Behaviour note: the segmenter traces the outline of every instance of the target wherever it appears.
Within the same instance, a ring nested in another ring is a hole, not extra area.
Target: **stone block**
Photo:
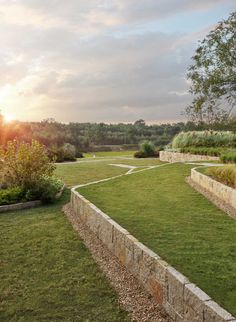
[[[156,301],[160,304],[164,304],[167,300],[167,269],[169,265],[164,261],[159,258],[158,257],[155,261],[154,266],[154,270],[152,270],[147,280],[147,285],[146,287],[148,291],[152,294]]]
[[[203,313],[204,318],[203,321],[206,322],[231,322],[236,321],[236,319],[228,312],[222,308],[215,302],[211,300],[206,302],[205,301],[204,315]]]
[[[109,221],[112,223],[113,229],[113,235],[112,239],[113,243],[113,248],[115,256],[118,258],[122,265],[125,265],[126,261],[126,235],[128,235],[129,234],[127,230],[124,229],[119,225],[112,220]]]
[[[205,302],[210,300],[210,297],[204,292],[194,284],[190,283],[192,284],[186,284],[184,288],[184,321],[203,322],[205,303]]]
[[[186,277],[173,268],[173,267],[169,266],[168,268],[167,266],[167,301],[174,310],[176,312],[180,315],[183,316],[184,312],[184,288],[186,284],[190,283]]]

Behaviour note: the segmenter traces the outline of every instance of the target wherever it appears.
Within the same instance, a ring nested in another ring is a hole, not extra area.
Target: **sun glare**
[[[8,123],[12,121],[14,120],[12,119],[14,119],[12,115],[8,114],[5,114],[4,116],[4,120],[7,124]]]

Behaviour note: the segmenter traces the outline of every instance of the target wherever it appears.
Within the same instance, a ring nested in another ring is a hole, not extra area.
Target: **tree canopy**
[[[194,121],[211,123],[218,121],[225,120],[231,116],[236,103],[236,11],[230,14],[229,18],[220,22],[205,38],[200,44],[192,58],[194,63],[189,68],[187,77],[188,76],[192,83],[189,91],[195,96],[191,105],[187,107],[186,112],[189,118]]]

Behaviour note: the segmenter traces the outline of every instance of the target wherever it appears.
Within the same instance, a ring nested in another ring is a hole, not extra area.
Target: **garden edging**
[[[163,161],[172,163],[177,162],[184,162],[203,161],[218,161],[219,159],[218,157],[203,155],[197,155],[188,153],[184,153],[167,151],[160,151],[160,160]]]
[[[4,212],[20,210],[32,208],[40,206],[43,204],[41,200],[34,200],[32,201],[24,202],[13,204],[8,205],[4,205],[0,206],[0,213],[4,213]],[[56,199],[59,199],[61,196],[66,186],[64,184],[60,191],[56,194]]]
[[[71,191],[71,208],[85,225],[97,236],[118,259],[139,281],[144,287],[165,310],[173,321],[198,322],[232,322],[236,320],[233,316],[222,308],[215,302],[204,292],[166,262],[162,260],[159,256],[141,243],[127,231],[85,198],[74,187]]]
[[[191,169],[191,180],[198,185],[212,194],[225,203],[229,205],[236,210],[236,189],[234,189],[220,182],[213,179],[206,175],[201,173],[196,170],[200,167],[196,167],[196,168]]]
[[[39,200],[33,200],[35,201],[24,202],[13,204],[8,205],[4,205],[0,206],[0,213],[6,212],[9,211],[21,210],[25,209],[32,208],[42,205],[42,202]]]

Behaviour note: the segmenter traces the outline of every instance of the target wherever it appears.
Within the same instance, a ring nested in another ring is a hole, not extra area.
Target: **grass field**
[[[173,164],[123,177],[104,183],[78,189],[82,194],[128,230],[141,241],[156,252],[200,287],[225,308],[235,315],[236,309],[236,221],[226,215],[193,189],[185,181],[185,177],[190,174],[191,165]]]
[[[96,155],[96,159],[98,157],[112,157],[116,156],[114,157],[120,156],[118,157],[127,156],[133,156],[135,152],[136,151],[109,151],[105,152],[97,152],[85,153],[83,154],[85,158],[90,158],[94,156],[92,155]]]
[[[0,215],[0,224],[1,228],[0,243],[0,321],[34,322],[39,321],[79,321],[83,322],[128,321],[126,313],[119,308],[116,294],[111,288],[89,253],[61,211],[62,205],[68,202],[70,192],[66,192],[60,202],[55,205],[36,208],[31,210],[5,213]]]
[[[93,181],[100,180],[105,178],[122,174],[126,173],[130,169],[109,165],[112,164],[122,164],[140,167],[144,167],[157,165],[162,163],[157,159],[124,159],[120,158],[108,159],[107,158],[103,160],[96,160],[83,162],[72,163],[58,164],[55,174],[63,180],[70,187],[75,185],[82,184]],[[140,170],[141,168],[136,169]]]

